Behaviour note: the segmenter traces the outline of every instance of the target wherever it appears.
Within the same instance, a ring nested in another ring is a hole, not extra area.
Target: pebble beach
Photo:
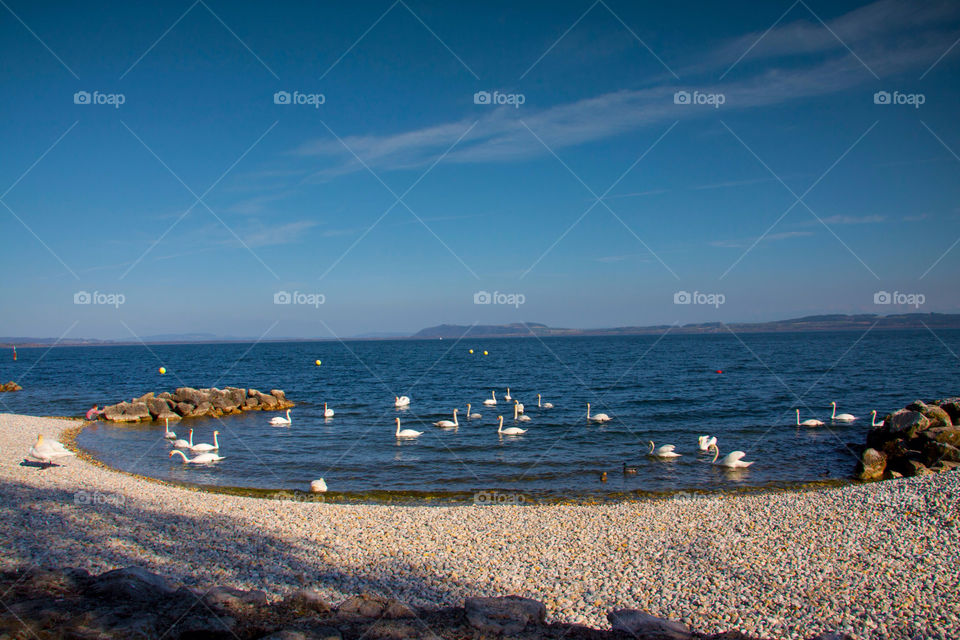
[[[521,595],[544,602],[549,620],[607,627],[606,613],[615,608],[636,608],[710,634],[733,629],[766,638],[804,638],[823,631],[842,631],[856,638],[960,638],[960,475],[956,472],[832,488],[751,494],[695,496],[594,505],[481,505],[445,506],[351,505],[244,497],[180,488],[110,470],[77,457],[45,470],[21,464],[39,432],[56,439],[78,422],[0,413],[0,523],[1,569],[26,565],[79,567],[95,573],[136,564],[194,588],[228,585],[261,590],[276,598],[309,585],[334,603],[361,592],[375,592],[417,605],[460,605],[467,596]]]

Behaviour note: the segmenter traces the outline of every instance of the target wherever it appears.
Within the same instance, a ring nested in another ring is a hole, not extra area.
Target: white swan
[[[310,487],[312,492],[320,493],[328,491],[327,485],[324,479],[320,477],[320,479],[312,481]]]
[[[447,420],[443,420],[433,423],[435,427],[436,426],[442,428],[453,428],[458,427],[458,417],[457,419],[458,410],[456,407],[453,411],[453,421]]]
[[[169,439],[176,439],[177,437],[176,433],[169,430],[169,419],[165,419],[165,429],[164,438]]]
[[[193,446],[193,431],[191,428],[189,431],[189,441],[181,438],[175,440],[171,443],[174,447],[179,448],[189,448]]]
[[[655,445],[653,441],[649,441],[650,448],[649,455],[660,458],[672,458],[681,457],[682,454],[679,454],[674,451],[676,445],[663,445],[655,449]]]
[[[520,414],[519,411],[519,404],[515,402],[514,409],[514,421],[522,421],[524,422],[532,420],[529,416]]]
[[[594,414],[596,415],[591,416],[591,407],[590,403],[587,403],[587,420],[597,422],[606,422],[611,420],[611,417],[604,413]]]
[[[506,396],[505,394],[504,398],[506,401],[510,401],[513,399],[510,393],[510,389],[508,386]]]
[[[174,450],[169,453],[169,457],[173,457],[175,454],[179,454],[183,459],[183,463],[194,464],[202,464],[216,462],[226,458],[213,453],[202,453],[193,458],[188,458],[182,451]]]
[[[471,407],[472,405],[468,403],[467,406],[467,410],[466,415],[467,419],[479,419],[483,416],[482,415],[478,413],[471,413]]]
[[[488,406],[492,406],[497,404],[496,396],[495,395],[495,391],[491,391],[492,397],[483,401],[483,404]]]
[[[326,418],[330,418],[334,417],[335,413],[333,409],[328,409],[326,401],[324,404],[324,411],[323,416]]]
[[[720,453],[719,448],[715,445],[711,445],[711,448],[715,451],[712,463],[729,468],[744,468],[748,467],[754,463],[754,461],[743,461],[742,458],[746,455],[745,452],[737,450],[729,453],[718,463],[717,459]]]
[[[524,406],[521,402],[520,404],[519,401],[515,400],[515,405],[517,409],[518,413],[523,414],[524,412]]]
[[[219,449],[219,446],[217,438],[219,431],[214,430],[213,435],[214,444],[200,443],[193,445],[189,447],[191,451],[201,453],[214,451]]]
[[[809,419],[802,422],[801,423],[799,415],[800,415],[799,409],[796,409],[796,414],[797,426],[805,426],[810,427],[819,426],[823,426],[824,424],[822,421],[814,419]]]
[[[286,414],[286,418],[277,416],[270,420],[270,424],[276,426],[281,426],[290,425],[292,422],[290,416],[290,409],[287,409]]]
[[[420,436],[423,432],[410,429],[405,429],[401,430],[400,418],[396,418],[396,431],[395,436],[398,438],[415,438]]]
[[[699,446],[700,451],[708,451],[711,446],[715,446],[717,443],[717,437],[711,437],[708,435],[703,435],[698,438]]]
[[[509,427],[505,429],[503,427],[503,416],[498,416],[499,423],[498,430],[498,434],[507,435],[520,435],[526,433],[528,429],[523,429],[516,427]]]
[[[538,408],[549,409],[554,408],[553,404],[548,402],[544,403],[541,404],[541,394],[537,394],[538,404]]]
[[[856,420],[857,418],[851,414],[847,413],[843,413],[839,414],[836,413],[837,406],[834,400],[831,404],[833,411],[831,418],[831,420],[836,421],[851,422]]]
[[[46,465],[52,465],[57,458],[75,456],[75,453],[68,450],[60,443],[55,440],[44,440],[44,436],[39,434],[36,442],[29,450],[29,457]]]
[[[877,415],[878,415],[876,410],[871,410],[871,427],[879,427],[884,425],[884,421],[876,422]]]
[[[406,396],[395,396],[395,407],[399,408],[409,406],[410,402],[410,398]]]

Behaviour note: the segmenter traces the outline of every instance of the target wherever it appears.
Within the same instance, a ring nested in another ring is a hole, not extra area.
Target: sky
[[[0,69],[6,94],[0,106],[0,336],[130,339],[161,334],[196,333],[257,338],[353,336],[381,332],[411,332],[438,324],[533,322],[583,328],[720,321],[760,321],[826,313],[960,312],[960,120],[960,5],[949,1],[711,3],[561,2],[286,2],[44,3],[0,1]]]

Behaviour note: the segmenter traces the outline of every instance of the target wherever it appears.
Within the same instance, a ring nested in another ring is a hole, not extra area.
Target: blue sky
[[[956,116],[960,95],[960,6],[950,2],[652,4],[615,2],[450,4],[433,2],[305,3],[56,3],[52,5],[6,0],[0,11],[0,40],[6,96],[0,108],[0,216],[3,317],[0,335],[123,338],[164,333],[207,332],[225,336],[347,336],[376,331],[412,331],[435,324],[535,321],[557,326],[590,327],[773,319],[820,313],[959,312],[960,130]],[[523,304],[473,304],[478,291],[521,294]],[[923,305],[893,304],[874,304],[876,292],[923,295]],[[278,91],[298,95],[323,95],[323,104],[276,104]],[[721,294],[719,304],[674,304],[675,294]],[[323,304],[274,304],[277,292],[303,293],[297,301]],[[482,91],[522,104],[484,104]],[[77,292],[102,294],[90,304],[74,304]]]

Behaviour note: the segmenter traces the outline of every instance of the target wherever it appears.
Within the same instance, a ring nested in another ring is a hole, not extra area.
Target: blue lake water
[[[171,427],[183,436],[192,425],[196,442],[211,442],[213,429],[219,430],[223,461],[209,466],[188,466],[170,459],[162,427],[149,423],[131,426],[95,425],[82,432],[78,444],[111,466],[148,476],[192,483],[276,489],[307,489],[310,481],[323,476],[332,491],[360,495],[384,492],[466,493],[497,489],[521,491],[532,499],[613,495],[625,492],[734,489],[848,478],[856,461],[849,443],[863,443],[871,408],[883,415],[917,398],[932,399],[960,394],[960,331],[902,331],[861,333],[768,334],[527,339],[339,342],[39,348],[22,348],[15,363],[7,351],[0,360],[0,380],[19,380],[25,391],[0,395],[0,411],[45,415],[81,415],[87,408],[181,386],[281,388],[294,403],[292,426],[280,428],[268,425],[275,413],[255,412],[221,418],[184,421]],[[714,466],[696,449],[698,434],[717,435],[721,451],[744,450],[754,466],[732,473]],[[526,434],[516,437],[497,436],[496,416],[512,427],[512,405],[501,399],[507,387],[527,408]],[[483,418],[462,422],[457,430],[441,430],[431,425],[459,407],[462,417],[468,401]],[[667,462],[647,458],[648,441],[675,445],[683,457]],[[861,419],[851,424],[829,422],[831,401]],[[405,427],[425,432],[417,440],[397,440],[393,434],[397,415]],[[794,408],[800,406],[802,419],[815,417],[828,422],[824,428],[796,428]],[[586,423],[586,402],[614,419],[603,425]],[[413,404],[401,412],[392,407],[394,395],[410,395]],[[501,401],[496,408],[482,405],[494,388]],[[337,413],[332,420],[321,417],[324,401]],[[556,408],[537,410],[536,393]],[[621,473],[623,462],[638,466],[635,476]]]

